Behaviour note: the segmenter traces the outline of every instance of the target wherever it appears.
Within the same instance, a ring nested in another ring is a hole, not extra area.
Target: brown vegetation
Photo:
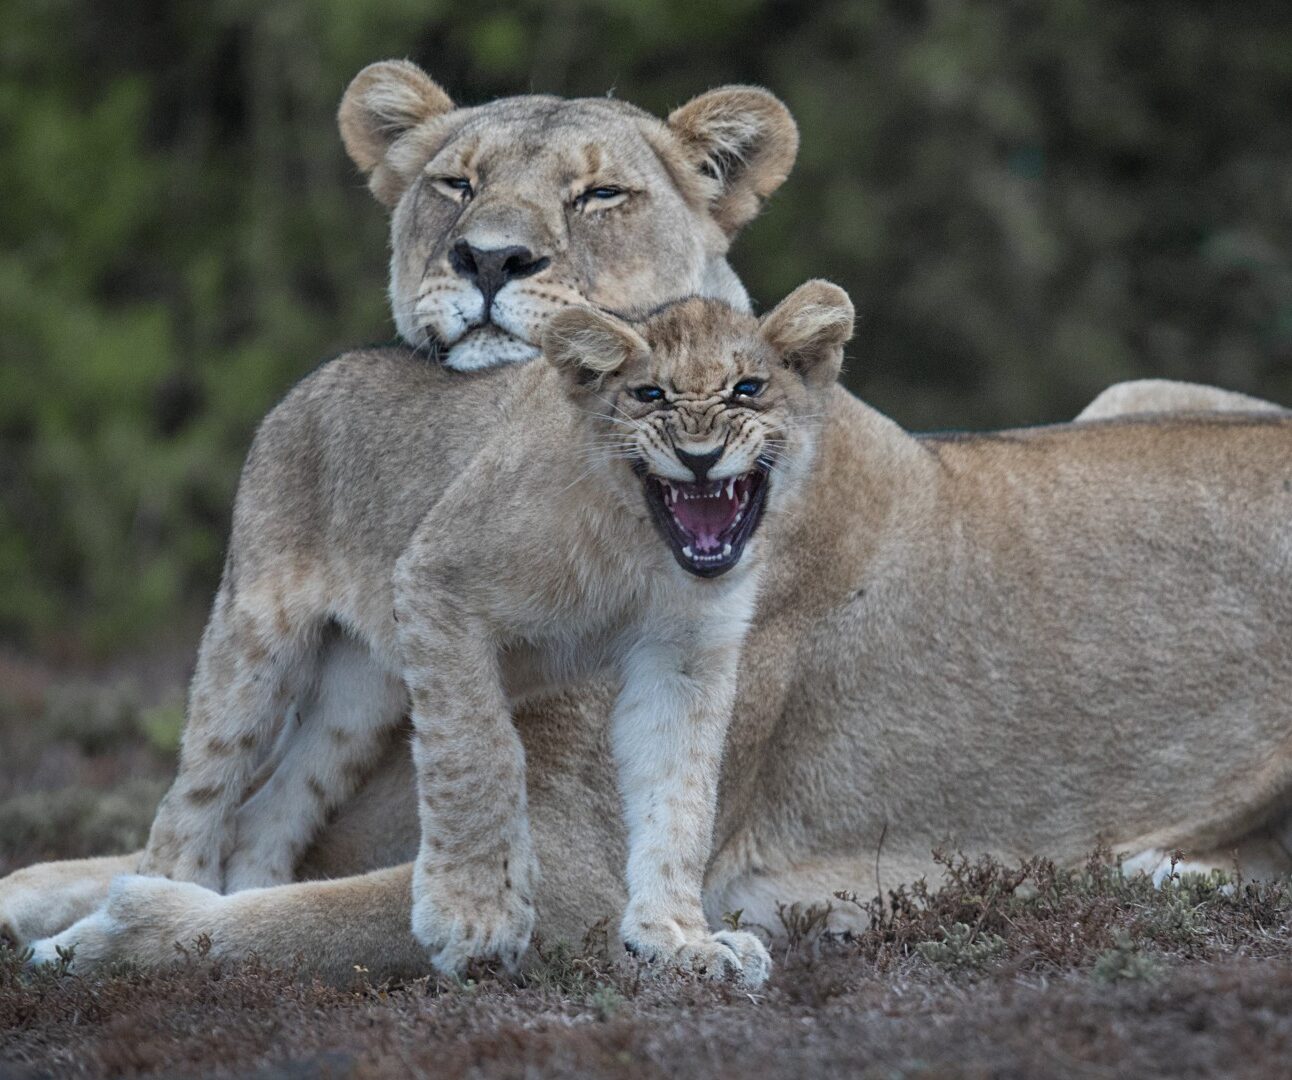
[[[1123,879],[1107,852],[1095,852],[1083,867],[1066,871],[1040,858],[1016,866],[955,853],[938,854],[942,879],[892,889],[883,900],[840,894],[834,903],[863,907],[870,928],[854,937],[825,934],[820,911],[785,909],[773,980],[757,995],[689,980],[657,978],[617,960],[603,925],[575,947],[549,942],[538,965],[515,983],[486,970],[461,983],[427,979],[399,986],[375,986],[359,968],[347,986],[325,986],[249,960],[240,966],[214,962],[203,940],[177,943],[174,966],[155,974],[124,967],[104,978],[82,978],[50,968],[33,974],[0,945],[0,1077],[61,1075],[435,1076],[797,1076],[845,1074],[870,1077],[1029,1076],[1270,1076],[1292,1055],[1292,887],[1222,877],[1174,877],[1157,890],[1145,878]],[[0,873],[38,859],[129,848],[139,843],[167,771],[168,741],[155,704],[168,693],[95,688],[56,692],[29,671],[0,711]]]

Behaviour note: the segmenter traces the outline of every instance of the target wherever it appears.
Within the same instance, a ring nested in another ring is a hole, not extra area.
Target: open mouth
[[[647,502],[656,523],[664,534],[677,562],[688,572],[705,577],[718,576],[735,566],[763,514],[768,481],[768,468],[760,462],[754,470],[741,476],[703,483],[690,483],[669,480],[646,474],[643,479]]]

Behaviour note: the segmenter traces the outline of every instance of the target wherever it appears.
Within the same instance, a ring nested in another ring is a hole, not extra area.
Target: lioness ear
[[[455,109],[451,98],[420,68],[408,60],[376,62],[363,69],[349,84],[338,109],[338,125],[346,150],[357,167],[369,177],[369,187],[378,200],[390,208],[397,202],[409,179],[390,157],[392,148],[408,132],[429,120]]]
[[[712,181],[716,190],[710,202],[713,215],[727,234],[732,236],[757,214],[763,202],[785,181],[795,161],[799,140],[797,126],[785,105],[768,91],[749,86],[726,86],[701,95],[670,113],[667,124],[680,140],[690,165]]]
[[[852,336],[855,311],[851,300],[843,289],[825,280],[812,280],[800,286],[760,320],[759,332],[765,342],[775,350],[787,366],[797,371],[804,380],[815,383],[833,382],[838,375],[842,361],[843,346]]]
[[[646,342],[631,326],[619,319],[587,307],[569,307],[558,312],[549,319],[543,334],[542,348],[547,360],[581,386],[589,386],[631,362],[648,358],[650,350]]]

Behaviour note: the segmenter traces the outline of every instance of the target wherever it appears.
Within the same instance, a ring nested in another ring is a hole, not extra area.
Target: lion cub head
[[[690,298],[668,304],[633,323],[587,308],[568,308],[552,318],[543,337],[543,354],[562,373],[588,430],[592,459],[621,489],[645,499],[650,515],[677,562],[691,574],[711,578],[735,568],[767,513],[782,512],[805,482],[828,398],[841,366],[843,347],[852,335],[854,309],[845,291],[827,281],[811,281],[799,287],[761,320],[712,299]]]
[[[731,240],[784,180],[797,154],[797,130],[788,112],[774,96],[756,87],[729,87],[702,94],[661,121],[630,105],[614,100],[521,96],[474,107],[459,107],[418,67],[404,60],[373,64],[356,76],[343,98],[338,117],[344,144],[378,199],[391,210],[391,298],[397,330],[412,346],[432,348],[450,367],[466,370],[535,358],[545,318],[568,304],[589,304],[615,310],[642,310],[681,294],[715,296],[747,309],[748,297],[724,258]]]

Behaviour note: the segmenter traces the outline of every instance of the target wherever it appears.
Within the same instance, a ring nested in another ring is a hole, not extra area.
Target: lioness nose
[[[693,472],[698,482],[702,483],[706,481],[709,470],[713,467],[722,456],[723,448],[719,447],[708,452],[700,454],[691,453],[675,447],[677,456],[681,463]]]
[[[472,281],[483,295],[487,312],[496,293],[511,280],[529,276],[544,268],[551,261],[546,258],[536,258],[529,248],[522,246],[513,246],[491,249],[474,248],[466,239],[461,239],[452,247],[448,260],[456,273]]]

